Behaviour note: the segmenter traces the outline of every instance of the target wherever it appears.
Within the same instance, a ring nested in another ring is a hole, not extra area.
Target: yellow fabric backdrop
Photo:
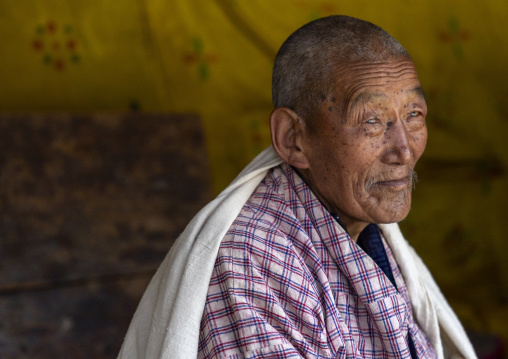
[[[360,17],[380,25],[397,38],[413,56],[429,99],[429,145],[419,166],[421,182],[415,192],[414,210],[403,224],[405,232],[434,272],[444,291],[467,326],[508,336],[508,272],[507,216],[508,190],[506,185],[508,116],[508,48],[507,44],[508,2],[501,0],[389,0],[383,1],[247,0],[128,0],[120,1],[90,0],[3,0],[0,4],[0,111],[51,111],[94,112],[98,111],[195,112],[203,118],[215,190],[223,188],[251,158],[269,143],[267,121],[271,108],[271,66],[278,47],[293,30],[312,19],[337,13]]]

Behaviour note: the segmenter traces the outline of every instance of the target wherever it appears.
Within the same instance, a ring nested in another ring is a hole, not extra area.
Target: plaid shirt
[[[247,202],[222,241],[210,283],[200,329],[199,358],[412,358],[408,346],[408,333],[411,333],[418,358],[435,358],[436,354],[413,318],[411,305],[402,275],[386,243],[385,247],[397,288],[390,281],[379,267],[349,236],[332,217],[290,166],[283,164],[270,171]]]

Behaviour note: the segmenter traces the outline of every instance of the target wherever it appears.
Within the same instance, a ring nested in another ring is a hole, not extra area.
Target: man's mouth
[[[406,176],[397,178],[384,178],[381,180],[377,180],[373,178],[369,179],[366,183],[365,188],[367,191],[373,188],[381,188],[385,190],[394,191],[408,190],[413,187],[418,179],[417,175],[415,171],[409,168],[409,172]]]
[[[407,188],[411,185],[411,176],[407,176],[399,179],[385,180],[377,182],[374,183],[373,187],[380,186],[378,187],[383,187],[389,189],[396,190],[403,190]]]

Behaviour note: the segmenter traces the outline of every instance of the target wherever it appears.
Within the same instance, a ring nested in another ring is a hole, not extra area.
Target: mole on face
[[[392,121],[388,121],[386,124],[385,134],[388,133],[388,132],[391,128],[393,126],[393,122]]]
[[[371,136],[372,134],[372,132],[364,128],[362,129],[365,136]]]

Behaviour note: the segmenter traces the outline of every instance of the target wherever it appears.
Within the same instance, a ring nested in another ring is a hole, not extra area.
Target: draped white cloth
[[[221,240],[249,197],[271,168],[283,162],[270,146],[253,160],[224,191],[197,214],[179,237],[154,276],[143,296],[131,323],[118,358],[122,359],[161,358],[167,359],[174,358],[184,359],[197,358],[199,335],[199,329],[210,278]],[[473,348],[460,322],[435,283],[430,273],[416,253],[403,237],[397,224],[385,224],[380,226],[404,277],[414,311],[415,318],[431,342],[440,358],[476,358]]]

